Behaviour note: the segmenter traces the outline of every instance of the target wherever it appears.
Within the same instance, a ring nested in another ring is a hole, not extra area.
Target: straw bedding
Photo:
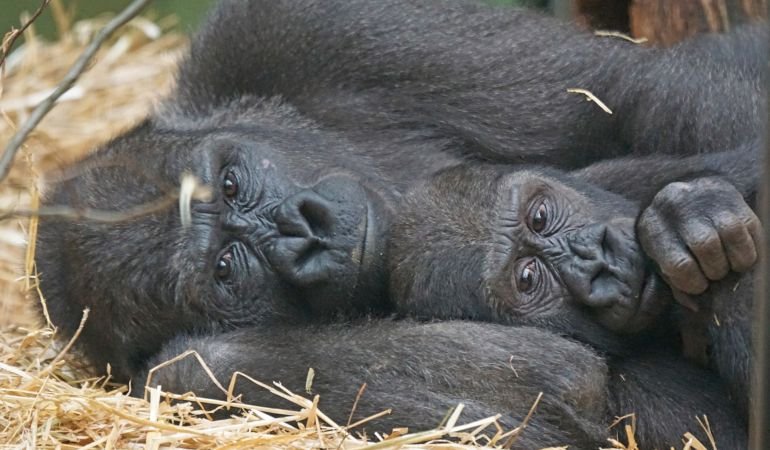
[[[139,18],[125,27],[102,48],[95,63],[40,124],[20,152],[8,178],[0,186],[0,276],[0,448],[239,448],[272,447],[311,448],[408,447],[431,448],[502,447],[517,430],[500,430],[493,417],[473,424],[463,424],[460,406],[434,431],[395,429],[388,435],[360,436],[329,420],[316,406],[318,401],[290,393],[277,383],[262,386],[291,401],[297,407],[291,411],[266,410],[255,406],[242,405],[244,413],[216,422],[204,411],[230,406],[189,396],[175,396],[184,401],[169,405],[168,394],[153,390],[146,400],[126,396],[127,387],[110,383],[109,377],[94,378],[79,359],[71,343],[55,339],[55,331],[36,316],[34,305],[44,304],[37,291],[34,252],[35,220],[8,216],[9,211],[34,209],[39,201],[43,173],[53,173],[142,118],[170,86],[174,67],[186,40],[173,30],[173,20],[151,21]],[[0,82],[0,148],[4,146],[35,105],[56,85],[91,37],[107,20],[95,19],[68,26],[54,44],[36,38],[33,25],[24,35],[21,47],[11,54]],[[627,445],[608,439],[607,448],[637,449],[631,428],[608,431],[608,435],[620,433]],[[690,439],[683,448],[704,449],[709,448]]]

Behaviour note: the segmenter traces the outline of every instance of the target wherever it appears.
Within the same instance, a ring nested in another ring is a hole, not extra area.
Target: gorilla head
[[[132,367],[154,352],[163,341],[184,330],[225,329],[263,323],[276,317],[321,320],[344,310],[346,314],[375,311],[384,303],[386,284],[382,268],[387,191],[379,194],[375,175],[364,184],[343,163],[348,151],[344,139],[318,130],[294,116],[291,108],[276,102],[260,102],[236,113],[237,105],[189,128],[183,119],[147,121],[106,146],[78,167],[76,176],[55,187],[47,202],[117,212],[134,210],[173,193],[182,175],[189,172],[214,189],[213,200],[192,202],[192,225],[183,228],[175,207],[126,221],[114,223],[49,218],[41,226],[39,260],[44,289],[56,324],[71,333],[85,307],[92,308],[92,319],[84,331],[84,343],[97,363],[111,362],[119,373],[123,365],[114,355],[124,355]],[[309,160],[308,150],[320,146],[334,150]]]
[[[406,196],[390,230],[389,261],[391,294],[401,311],[425,317],[460,318],[542,325],[603,346],[613,339],[609,331],[637,331],[648,326],[668,302],[667,288],[655,274],[637,241],[634,227],[639,208],[636,204],[570,176],[550,169],[463,165],[444,170]]]

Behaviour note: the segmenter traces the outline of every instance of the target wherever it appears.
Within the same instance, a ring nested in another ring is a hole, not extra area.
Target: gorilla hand
[[[676,297],[687,306],[693,307],[682,294],[701,294],[708,288],[709,282],[723,279],[730,271],[741,272],[749,270],[757,259],[757,249],[760,233],[760,221],[739,192],[729,181],[716,177],[704,177],[682,182],[674,182],[667,185],[655,195],[651,204],[642,213],[637,223],[637,231],[640,242],[647,255],[658,264],[662,274],[674,291]]]

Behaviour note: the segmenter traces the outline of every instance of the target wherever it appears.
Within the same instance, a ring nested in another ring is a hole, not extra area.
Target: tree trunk
[[[767,0],[632,0],[630,7],[630,30],[633,36],[639,38],[647,38],[651,44],[666,46],[698,33],[705,32],[717,32],[728,31],[731,27],[765,16]]]
[[[664,46],[672,44],[697,33],[728,31],[731,27],[759,18],[766,17],[767,0],[569,0],[569,6],[572,14],[578,22],[595,29],[615,30],[629,33],[636,38],[646,38],[650,44]]]
[[[593,29],[598,30],[608,30],[625,32],[629,32],[629,5],[632,0],[571,0],[572,4],[572,11],[578,22],[588,26]]]

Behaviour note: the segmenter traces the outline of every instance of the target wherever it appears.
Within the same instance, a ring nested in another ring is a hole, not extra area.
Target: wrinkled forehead
[[[637,205],[617,195],[562,171],[545,167],[533,166],[529,167],[505,165],[479,164],[466,164],[448,169],[436,174],[421,185],[412,190],[402,211],[416,219],[423,218],[425,223],[445,226],[448,231],[455,230],[468,236],[476,235],[480,237],[496,229],[502,220],[511,226],[521,222],[529,211],[532,201],[547,198],[563,214],[568,214],[575,219],[600,219],[609,214],[635,215]]]
[[[510,172],[500,178],[500,182],[498,186],[498,207],[512,207],[517,208],[525,203],[528,199],[541,195],[558,195],[562,201],[579,210],[587,210],[591,208],[589,186],[571,178],[568,174],[548,169],[525,169]]]
[[[291,181],[300,184],[309,184],[315,182],[322,174],[324,165],[308,159],[308,155],[292,151],[293,146],[289,143],[267,139],[255,131],[250,133],[246,130],[238,131],[223,130],[213,132],[201,138],[183,157],[178,159],[180,166],[179,171],[185,170],[198,176],[203,183],[215,182],[224,167],[235,166],[257,172],[269,172],[290,175]]]
[[[552,169],[543,168],[485,164],[466,164],[443,171],[430,178],[423,187],[419,188],[423,199],[435,201],[439,198],[446,198],[445,204],[450,210],[457,209],[467,212],[467,208],[478,212],[482,210],[495,209],[516,204],[523,198],[527,198],[539,193],[556,192],[570,201],[585,202],[587,187],[578,180],[574,180],[565,173]]]

